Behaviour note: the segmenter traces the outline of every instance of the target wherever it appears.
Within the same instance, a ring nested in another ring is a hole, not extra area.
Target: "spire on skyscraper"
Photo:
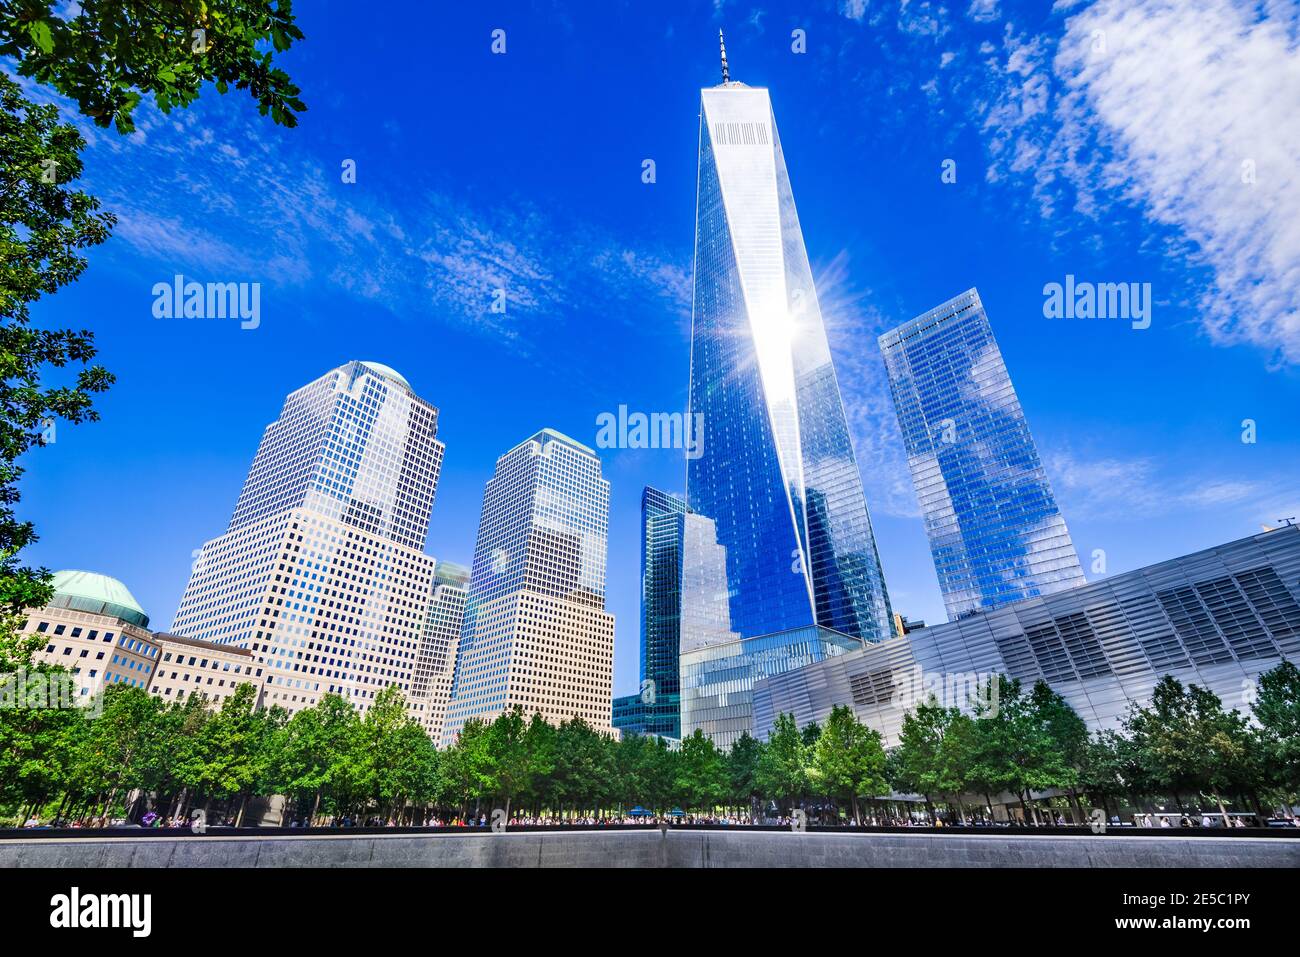
[[[730,82],[728,65],[724,38],[722,29],[720,27],[719,32],[719,36],[721,60],[722,80],[724,85]]]
[[[753,728],[752,691],[759,679],[893,635],[892,614],[826,333],[767,89],[734,81],[725,65],[723,83],[701,90],[689,411],[703,415],[709,438],[700,455],[687,461],[686,504],[713,527],[683,539],[678,650],[681,733],[703,730],[721,748]]]

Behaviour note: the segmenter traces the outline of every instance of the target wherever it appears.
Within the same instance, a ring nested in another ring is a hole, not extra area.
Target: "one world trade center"
[[[891,635],[891,613],[872,528],[768,92],[731,80],[723,48],[723,83],[701,92],[689,412],[702,415],[702,454],[687,463],[687,502],[693,511],[712,520],[716,528],[715,554],[696,557],[701,566],[716,567],[725,551],[725,583],[716,575],[693,575],[694,597],[689,557],[683,563],[682,734],[701,728],[724,748],[752,724],[752,682]],[[687,608],[690,602],[725,611],[728,620],[689,630]]]

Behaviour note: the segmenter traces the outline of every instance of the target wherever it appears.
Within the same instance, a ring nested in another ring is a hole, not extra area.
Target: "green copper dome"
[[[76,570],[60,570],[53,575],[54,598],[50,602],[51,606],[60,607],[106,615],[144,627],[148,626],[149,618],[124,584],[114,578],[91,572]]]
[[[361,364],[376,373],[386,378],[392,379],[402,385],[409,391],[413,391],[409,383],[400,373],[388,366],[380,363],[362,360]]]

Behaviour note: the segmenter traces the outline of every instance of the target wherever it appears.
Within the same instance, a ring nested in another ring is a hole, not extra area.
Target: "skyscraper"
[[[641,683],[643,700],[648,688],[653,696],[647,704],[645,732],[680,739],[679,642],[680,635],[682,547],[689,510],[683,500],[648,486],[643,492],[642,507]]]
[[[424,630],[418,647],[412,675],[411,695],[422,707],[421,721],[435,743],[441,740],[451,689],[467,597],[468,569],[450,562],[438,562],[435,569],[435,583],[430,600]]]
[[[278,419],[267,426],[225,534],[203,545],[171,628],[176,634],[249,649],[266,668],[265,702],[295,711],[315,704],[324,693],[338,693],[363,711],[380,691],[394,683],[410,694],[412,669],[425,627],[435,578],[435,561],[423,552],[443,454],[437,435],[438,410],[413,392],[408,382],[389,366],[352,360],[288,395]],[[412,711],[419,714],[424,704],[412,700]]]
[[[978,293],[974,288],[879,337],[893,397],[949,620],[1017,600],[1049,594],[1086,583],[1074,546],[1054,497]]]
[[[692,510],[715,521],[718,546],[725,550],[730,628],[752,646],[734,648],[709,669],[729,675],[727,688],[709,689],[715,679],[697,670],[688,681],[686,655],[683,651],[683,712],[727,714],[727,732],[718,724],[709,731],[720,741],[746,726],[748,687],[757,669],[785,668],[891,634],[891,612],[869,517],[768,91],[731,81],[723,52],[723,84],[701,92],[690,401],[690,413],[703,415],[703,454],[687,463],[687,500]],[[718,698],[710,704],[685,702],[688,696]]]
[[[683,548],[688,522],[702,518],[692,514],[683,500],[654,488],[645,487],[642,498],[641,613],[641,689],[638,694],[614,699],[615,726],[626,732],[680,738],[680,693],[679,670]]]
[[[516,705],[556,723],[578,716],[599,730],[610,731],[614,618],[604,610],[609,488],[595,451],[553,430],[543,429],[500,457],[485,490],[459,650],[442,743],[451,744],[468,718],[490,719]]]

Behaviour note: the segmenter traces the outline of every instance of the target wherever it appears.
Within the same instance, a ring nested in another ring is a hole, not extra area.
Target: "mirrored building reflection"
[[[702,455],[687,462],[687,502],[693,512],[712,520],[727,583],[726,616],[706,600],[698,607],[711,613],[700,647],[682,615],[683,734],[703,726],[720,745],[748,726],[748,690],[756,673],[836,653],[845,644],[882,640],[891,634],[891,610],[768,91],[724,78],[724,83],[701,92],[690,407],[703,421]],[[718,644],[716,636],[734,632],[736,641]]]
[[[981,610],[1082,585],[1086,581],[977,290],[972,289],[879,337],[893,398],[945,605],[950,620]]]
[[[658,736],[673,739],[680,739],[679,651],[682,604],[683,547],[689,522],[695,519],[683,499],[647,486],[642,494],[641,619],[641,654],[640,689],[636,694],[614,698],[613,723],[622,733]]]

